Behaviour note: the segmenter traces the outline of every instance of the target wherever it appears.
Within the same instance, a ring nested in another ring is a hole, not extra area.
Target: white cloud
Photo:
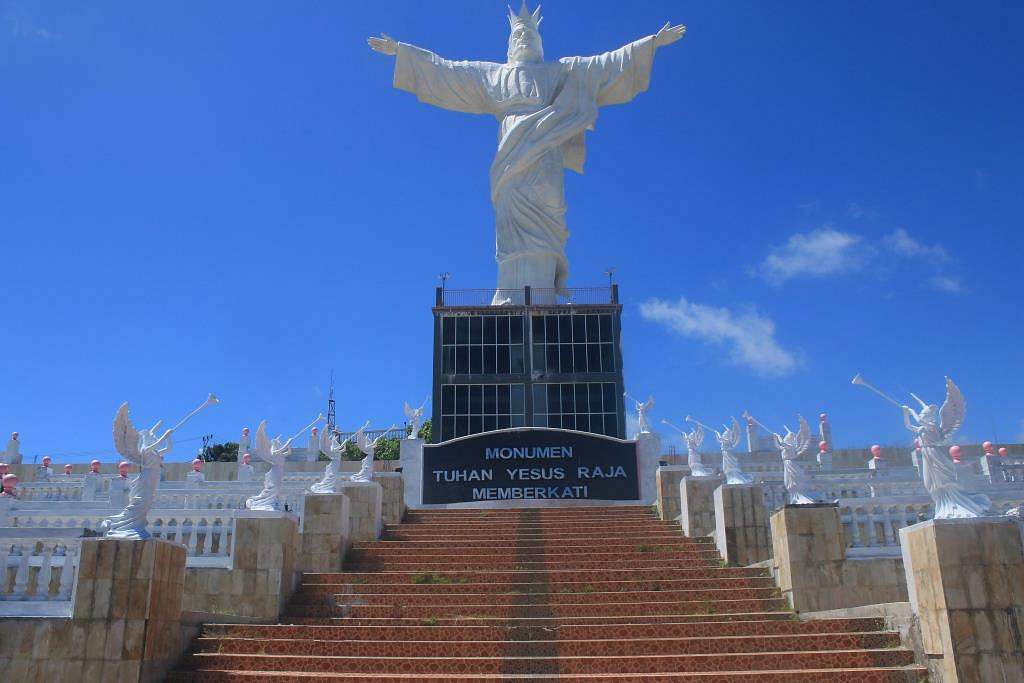
[[[963,290],[962,280],[957,276],[937,275],[930,278],[928,281],[929,286],[937,290],[950,293],[961,293]]]
[[[731,362],[748,367],[763,376],[781,376],[793,373],[801,363],[798,355],[782,348],[775,338],[775,324],[772,319],[752,311],[736,313],[727,308],[718,308],[689,302],[686,298],[681,298],[675,303],[658,299],[652,299],[642,304],[640,309],[643,319],[659,323],[682,336],[695,339],[718,346],[728,347]]]
[[[807,233],[796,233],[790,236],[785,244],[774,249],[762,262],[760,270],[771,282],[780,283],[798,276],[822,276],[859,269],[872,251],[859,235],[839,231],[831,227],[827,226]]]
[[[949,262],[950,258],[944,247],[940,245],[926,245],[915,239],[903,228],[899,228],[883,238],[883,244],[894,253],[905,257],[930,259],[934,262],[941,263]]]

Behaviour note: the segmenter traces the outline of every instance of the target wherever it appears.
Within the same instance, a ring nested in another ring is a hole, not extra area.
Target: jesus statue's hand
[[[398,48],[398,43],[388,35],[381,33],[381,37],[371,37],[366,40],[373,50],[383,54],[393,56],[397,54]]]
[[[686,26],[681,24],[672,27],[669,22],[666,23],[655,36],[655,46],[660,47],[665,46],[673,43],[681,39],[684,35],[686,31]]]

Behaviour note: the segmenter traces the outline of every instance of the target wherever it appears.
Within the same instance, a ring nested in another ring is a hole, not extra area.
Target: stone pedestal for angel
[[[418,408],[413,409],[408,403],[404,403],[404,413],[406,417],[409,430],[408,439],[417,439],[419,433],[426,403],[426,399]]]
[[[319,457],[322,451],[326,456],[326,452],[321,447],[321,434],[319,428],[313,427],[310,432],[310,435],[306,451],[306,460],[309,462],[315,462],[319,460]]]
[[[202,471],[203,460],[199,459],[195,459],[192,463],[192,469],[186,475],[186,481],[193,486],[202,486],[205,482],[205,476]]]
[[[312,493],[335,493],[339,478],[340,462],[346,446],[349,442],[349,438],[339,443],[337,432],[331,434],[326,428],[320,436],[319,450],[328,455],[329,461],[326,466],[323,479],[315,483],[309,488]]]
[[[291,451],[291,438],[281,444],[280,438],[270,439],[266,433],[266,419],[259,424],[255,438],[255,453],[258,458],[268,463],[270,467],[264,478],[264,485],[260,493],[246,500],[246,509],[261,511],[281,511],[285,508],[281,496],[283,489],[283,480],[286,460]]]
[[[97,499],[102,489],[103,478],[100,472],[101,462],[95,459],[90,462],[90,468],[83,478],[83,489],[82,499],[92,501]]]
[[[741,433],[739,424],[736,419],[732,417],[732,423],[721,432],[715,430],[716,437],[720,444],[722,456],[723,470],[728,485],[746,485],[753,483],[753,477],[743,472],[739,458],[734,451],[741,439]]]
[[[252,481],[255,475],[255,469],[251,462],[251,456],[248,451],[244,452],[240,452],[239,460],[236,471],[236,480],[240,482],[247,482]]]
[[[164,456],[172,450],[172,429],[167,429],[162,435],[156,436],[162,420],[148,430],[136,430],[130,418],[128,404],[124,403],[120,407],[115,418],[113,434],[115,448],[121,456],[141,467],[141,472],[129,485],[127,506],[122,512],[103,521],[99,529],[106,537],[138,540],[151,537],[146,528],[148,514],[152,506],[160,476],[160,467]],[[125,484],[116,480],[111,483],[111,502],[115,501],[117,483]]]
[[[934,503],[934,519],[973,518],[988,515],[991,509],[991,502],[986,495],[969,493],[957,480],[954,464],[943,447],[949,445],[952,436],[962,424],[966,411],[966,402],[958,387],[947,376],[946,381],[946,398],[941,410],[937,405],[929,404],[914,396],[921,406],[920,414],[905,405],[901,406],[905,427],[916,435],[922,464],[924,485]]]
[[[23,457],[20,451],[20,439],[19,432],[12,432],[11,436],[7,444],[3,460],[9,465],[21,464],[23,461]]]
[[[41,483],[48,483],[52,481],[55,474],[55,470],[51,467],[52,459],[48,456],[43,456],[41,465],[36,470],[35,481]]]
[[[243,427],[238,443],[237,457],[240,462],[243,454],[252,452],[251,448],[250,427]]]
[[[816,502],[814,498],[810,480],[797,459],[806,452],[811,442],[810,430],[807,422],[802,416],[798,416],[799,424],[798,432],[794,433],[787,426],[785,438],[774,432],[773,437],[782,457],[784,469],[784,482],[788,495],[790,504],[811,504]]]

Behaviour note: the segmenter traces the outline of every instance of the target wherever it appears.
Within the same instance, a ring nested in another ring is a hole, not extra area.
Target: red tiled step
[[[913,654],[907,651],[892,649],[861,649],[794,652],[731,653],[727,658],[716,654],[627,656],[557,657],[385,657],[280,655],[205,653],[195,653],[185,657],[185,667],[200,669],[369,673],[499,674],[509,673],[535,674],[540,673],[583,674],[596,672],[623,673],[649,673],[707,671],[747,671],[810,668],[815,669],[890,666],[905,666],[913,664]]]
[[[780,592],[774,587],[760,588],[738,588],[667,591],[572,592],[568,591],[522,593],[518,592],[500,593],[421,593],[417,594],[371,593],[334,593],[300,592],[294,595],[291,601],[292,605],[319,605],[333,599],[339,603],[350,605],[453,605],[486,603],[497,605],[520,604],[527,600],[541,602],[545,604],[588,603],[606,604],[610,603],[656,601],[714,601],[724,599],[741,599],[748,600],[777,598]]]
[[[427,562],[442,563],[457,558],[459,562],[470,562],[487,564],[505,562],[539,561],[554,562],[572,562],[578,564],[585,561],[611,562],[641,560],[647,557],[682,562],[693,560],[713,560],[717,563],[720,558],[717,550],[679,550],[671,546],[662,546],[662,549],[646,551],[632,550],[621,552],[613,550],[589,549],[570,550],[525,548],[518,550],[504,550],[500,552],[453,552],[446,548],[438,548],[434,552],[400,549],[367,549],[351,551],[346,558],[346,563],[353,564],[376,562],[386,562],[390,565],[414,562]]]
[[[575,625],[655,624],[695,622],[753,621],[770,619],[785,620],[790,618],[790,612],[761,612],[755,613],[678,614],[637,614],[608,616],[480,617],[382,618],[360,618],[348,617],[330,618],[321,616],[311,617],[285,616],[285,620],[293,624],[319,625],[344,623],[359,626],[418,626],[430,624],[443,627],[452,626],[498,627],[531,628],[537,627],[549,629]]]
[[[708,590],[722,589],[727,590],[754,588],[774,588],[775,584],[770,577],[701,578],[655,581],[646,580],[620,581],[597,581],[583,582],[577,581],[495,582],[469,583],[457,579],[452,583],[391,583],[345,582],[343,574],[337,583],[302,583],[296,596],[340,594],[344,593],[363,594],[388,593],[396,595],[415,594],[480,593],[500,593],[511,592],[528,594],[533,593],[624,593],[637,591]],[[424,574],[423,579],[435,576]]]
[[[652,553],[650,558],[642,556],[636,558],[617,560],[598,560],[574,561],[570,558],[564,558],[541,561],[534,561],[516,558],[491,558],[478,561],[453,559],[446,562],[431,561],[429,557],[422,561],[401,562],[397,561],[353,563],[346,566],[353,572],[362,573],[379,571],[385,569],[410,572],[456,572],[490,570],[555,571],[570,571],[612,569],[627,570],[650,569],[678,569],[682,560],[665,558]],[[687,568],[718,567],[717,560],[710,558],[688,558],[685,560]]]
[[[584,570],[571,568],[558,570],[550,569],[536,571],[522,570],[485,570],[437,572],[443,575],[450,576],[469,582],[546,582],[573,581],[577,582],[635,580],[639,577],[652,581],[751,577],[760,578],[767,576],[767,570],[762,568],[709,566],[703,567],[671,567],[666,569],[646,566],[640,570],[612,569],[607,568]],[[353,570],[342,573],[308,573],[303,575],[303,583],[324,583],[359,582],[412,584],[415,577],[424,575],[424,571],[376,571],[362,572]]]
[[[202,628],[204,636],[213,637],[338,640],[402,641],[409,640],[535,640],[549,637],[570,640],[629,638],[693,638],[698,637],[803,634],[837,634],[883,631],[885,622],[879,618],[857,618],[798,621],[772,614],[773,619],[716,621],[690,621],[681,623],[568,625],[555,628],[535,627],[516,628],[503,625],[491,627],[469,626],[426,626],[422,625],[394,626],[357,626],[343,621],[334,625],[298,625],[284,624],[266,625],[234,624],[207,625]]]
[[[618,639],[600,640],[430,641],[352,641],[236,638],[200,638],[195,645],[198,652],[229,654],[282,654],[314,656],[413,657],[495,657],[608,656],[638,656],[676,654],[708,654],[894,648],[900,645],[899,634],[894,632],[727,637]]]
[[[446,543],[482,542],[480,543],[519,541],[573,542],[594,545],[605,541],[627,543],[672,542],[681,543],[680,531],[660,530],[611,532],[602,535],[600,539],[595,539],[594,534],[580,533],[568,529],[563,532],[548,532],[544,533],[507,531],[497,532],[483,531],[456,535],[444,532],[425,531],[414,528],[407,528],[384,532],[383,541],[422,541]]]
[[[384,539],[379,541],[355,543],[351,549],[356,551],[374,549],[411,552],[434,551],[446,550],[450,552],[459,552],[464,549],[491,550],[498,552],[505,550],[535,549],[580,549],[592,551],[634,551],[641,546],[647,546],[653,551],[664,547],[691,550],[709,550],[717,548],[711,538],[692,539],[670,534],[647,542],[624,537],[609,539],[596,546],[591,538],[554,540],[546,537],[534,539],[516,539],[480,541],[447,539],[433,540],[398,541]]]
[[[606,522],[588,520],[528,523],[477,523],[469,522],[461,523],[433,522],[418,524],[402,524],[389,529],[411,532],[434,533],[457,535],[461,533],[540,532],[571,531],[578,534],[592,534],[596,537],[608,532],[675,531],[678,527],[678,523],[668,521],[664,522],[653,520],[648,521],[640,520],[610,520]]]
[[[306,683],[312,680],[336,680],[350,683],[356,681],[368,683],[406,683],[424,681],[556,681],[560,683],[746,683],[753,680],[762,683],[919,683],[928,671],[922,667],[873,667],[869,668],[854,668],[717,673],[713,672],[652,674],[641,675],[617,674],[562,675],[558,674],[493,674],[489,675],[423,674],[406,675],[357,673],[310,674],[298,672],[224,671],[196,671],[172,673],[167,680],[173,683]]]

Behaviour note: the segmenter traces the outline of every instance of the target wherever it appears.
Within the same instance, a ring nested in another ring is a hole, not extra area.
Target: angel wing
[[[726,441],[723,445],[731,450],[737,446],[741,440],[740,427],[738,422],[735,417],[732,417],[732,421],[725,435]]]
[[[366,436],[364,427],[360,427],[360,428],[355,435],[356,444],[360,451],[367,455],[371,452],[373,445]]]
[[[688,439],[694,449],[698,449],[702,445],[704,437],[704,430],[701,425],[697,425],[694,430],[690,434]]]
[[[121,456],[137,464],[141,464],[142,456],[139,449],[140,435],[130,419],[128,403],[124,402],[119,408],[114,420],[113,431],[113,439],[115,448]]]
[[[416,414],[416,410],[411,407],[408,402],[404,402],[404,413],[407,419],[412,419]]]
[[[940,429],[945,437],[949,437],[959,429],[963,422],[966,412],[966,402],[960,390],[950,378],[946,377],[946,398],[940,410]]]
[[[270,438],[266,435],[266,419],[259,424],[255,437],[255,453],[258,458],[265,461],[270,462],[272,451],[272,446]]]
[[[811,441],[810,429],[806,420],[802,416],[798,415],[799,427],[796,438],[796,449],[798,455],[802,454],[809,448]]]
[[[649,397],[648,401],[640,406],[640,410],[641,410],[645,413],[649,411],[654,407],[654,401],[653,397]]]
[[[325,428],[320,433],[317,447],[320,452],[326,454],[330,453],[333,443],[334,435],[331,429]]]

